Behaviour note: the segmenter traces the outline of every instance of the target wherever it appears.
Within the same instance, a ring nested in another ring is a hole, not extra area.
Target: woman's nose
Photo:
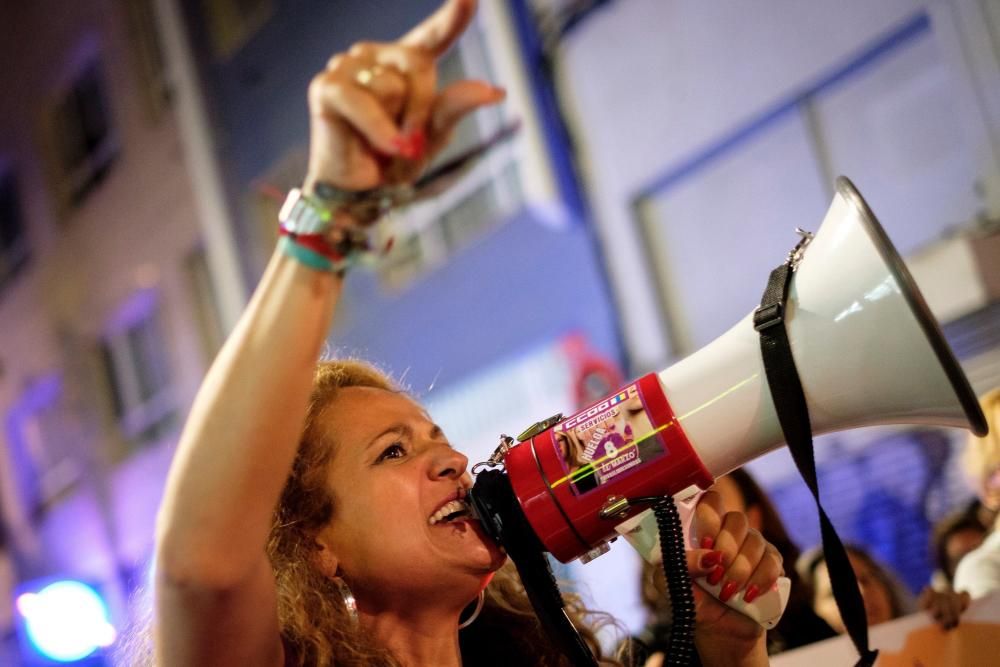
[[[460,478],[466,471],[468,464],[468,459],[466,456],[449,446],[441,446],[435,450],[432,462],[431,472],[431,476],[436,479],[444,478],[455,479]]]

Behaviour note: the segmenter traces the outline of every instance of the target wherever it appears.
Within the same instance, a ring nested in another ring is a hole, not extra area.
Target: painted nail
[[[700,544],[701,548],[706,549],[712,549],[714,546],[714,537],[706,536],[701,539]]]
[[[409,139],[402,135],[396,135],[391,141],[391,143],[394,148],[396,153],[406,158],[409,158],[412,151],[411,145]]]
[[[725,568],[719,564],[707,577],[708,584],[714,585],[719,583],[722,579],[725,573]]]
[[[755,584],[751,584],[747,588],[743,598],[746,603],[750,603],[759,595],[760,591],[759,587]]]
[[[719,599],[723,602],[728,602],[731,597],[735,594],[738,589],[737,583],[728,580],[723,586],[720,592]]]
[[[721,551],[713,551],[702,556],[700,563],[701,568],[706,570],[714,568],[721,563],[723,555]]]
[[[411,155],[407,156],[411,159],[416,160],[423,158],[427,147],[426,136],[423,130],[415,130],[409,134],[409,138],[411,150]]]

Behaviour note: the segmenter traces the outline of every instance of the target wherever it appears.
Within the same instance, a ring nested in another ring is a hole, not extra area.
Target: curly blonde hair
[[[298,453],[276,509],[266,549],[276,580],[279,624],[287,655],[286,664],[304,667],[400,667],[393,654],[350,617],[339,588],[321,570],[315,558],[317,532],[333,518],[336,505],[327,485],[327,472],[334,450],[320,422],[324,411],[343,388],[369,387],[396,392],[404,391],[385,374],[365,362],[351,360],[321,361],[317,366]],[[570,667],[568,661],[542,629],[513,565],[509,562],[498,571],[486,589],[483,609],[476,621],[459,633],[463,663],[479,665],[535,665],[539,667]],[[566,594],[566,610],[599,661],[602,657],[594,629],[615,623],[608,615],[588,611],[576,595]],[[152,619],[146,618],[141,631],[132,636],[125,651],[130,657],[129,665],[154,665],[149,639]]]

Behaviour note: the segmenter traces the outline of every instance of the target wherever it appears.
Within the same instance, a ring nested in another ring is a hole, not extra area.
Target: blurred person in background
[[[963,509],[944,518],[935,525],[932,533],[931,548],[936,568],[932,578],[932,585],[937,590],[953,590],[954,575],[957,565],[965,555],[979,547],[989,532],[989,528],[981,520],[980,503],[977,499]]]
[[[915,607],[912,597],[901,582],[885,567],[877,562],[865,549],[852,545],[845,545],[846,550],[860,589],[869,626],[877,625],[913,612]],[[835,601],[824,555],[821,549],[816,549],[802,556],[800,574],[810,585],[813,595],[812,603],[814,611],[821,617],[838,633],[843,634],[846,630]]]
[[[961,614],[968,606],[970,600],[967,594],[948,591],[937,591],[929,586],[925,587],[916,603],[907,589],[887,567],[880,563],[864,549],[855,545],[845,545],[862,597],[869,627],[877,625],[912,613],[918,609],[925,611],[944,629],[951,629],[957,625]],[[821,549],[816,549],[802,556],[798,565],[801,576],[809,582],[813,592],[813,610],[840,634],[846,632],[834,595],[824,555]]]
[[[363,42],[332,58],[310,85],[308,97],[311,120],[310,158],[302,194],[293,192],[283,216],[284,234],[245,312],[209,370],[190,413],[169,474],[157,524],[154,651],[134,654],[129,664],[183,665],[348,666],[568,665],[556,642],[543,632],[505,555],[471,516],[464,497],[472,482],[466,457],[456,451],[420,405],[371,365],[349,361],[317,362],[340,291],[352,240],[367,221],[357,199],[378,200],[372,189],[414,181],[428,161],[446,144],[453,125],[474,109],[501,101],[503,92],[484,82],[464,81],[436,90],[436,62],[467,27],[476,6],[471,0],[451,0],[398,41],[386,44]],[[783,570],[780,555],[736,512],[725,512],[718,494],[707,491],[696,508],[694,525],[715,547],[688,551],[688,568],[696,577],[721,567],[738,591],[769,590]],[[753,621],[697,590],[695,642],[703,664],[748,666],[767,664],[763,630]],[[571,599],[568,611],[599,660],[601,653],[579,600]],[[311,216],[308,228],[286,211]]]
[[[1000,508],[1000,431],[1000,388],[996,388],[981,397],[980,402],[990,430],[983,438],[970,436],[963,454],[963,466],[979,499],[986,510],[996,513]],[[1000,513],[989,527],[990,533],[977,548],[967,553],[957,565],[954,578],[954,590],[967,592],[974,598],[983,597],[1000,588],[1000,530]]]
[[[763,537],[777,548],[785,563],[794,564],[800,556],[800,550],[791,539],[777,511],[766,494],[749,473],[742,469],[737,469],[718,479],[711,489],[720,494],[726,510],[744,513],[751,528],[760,532]],[[793,568],[786,568],[786,575],[793,582],[785,612],[777,626],[766,633],[767,652],[771,655],[836,636],[837,632],[822,618],[813,611],[811,590]],[[670,631],[671,609],[661,568],[643,560],[640,584],[640,598],[649,615],[649,621],[641,633],[629,639],[633,650],[654,656],[667,646]]]

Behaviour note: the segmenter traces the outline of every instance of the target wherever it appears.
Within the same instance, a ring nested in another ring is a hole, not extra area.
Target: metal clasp
[[[487,461],[477,463],[472,468],[472,474],[477,474],[484,468],[494,468],[502,465],[508,453],[512,447],[516,445],[515,440],[506,434],[501,434],[500,441],[498,445]]]
[[[797,269],[799,264],[803,259],[805,250],[814,237],[814,233],[796,227],[796,232],[801,238],[791,251],[787,255],[785,262],[794,272]]]

